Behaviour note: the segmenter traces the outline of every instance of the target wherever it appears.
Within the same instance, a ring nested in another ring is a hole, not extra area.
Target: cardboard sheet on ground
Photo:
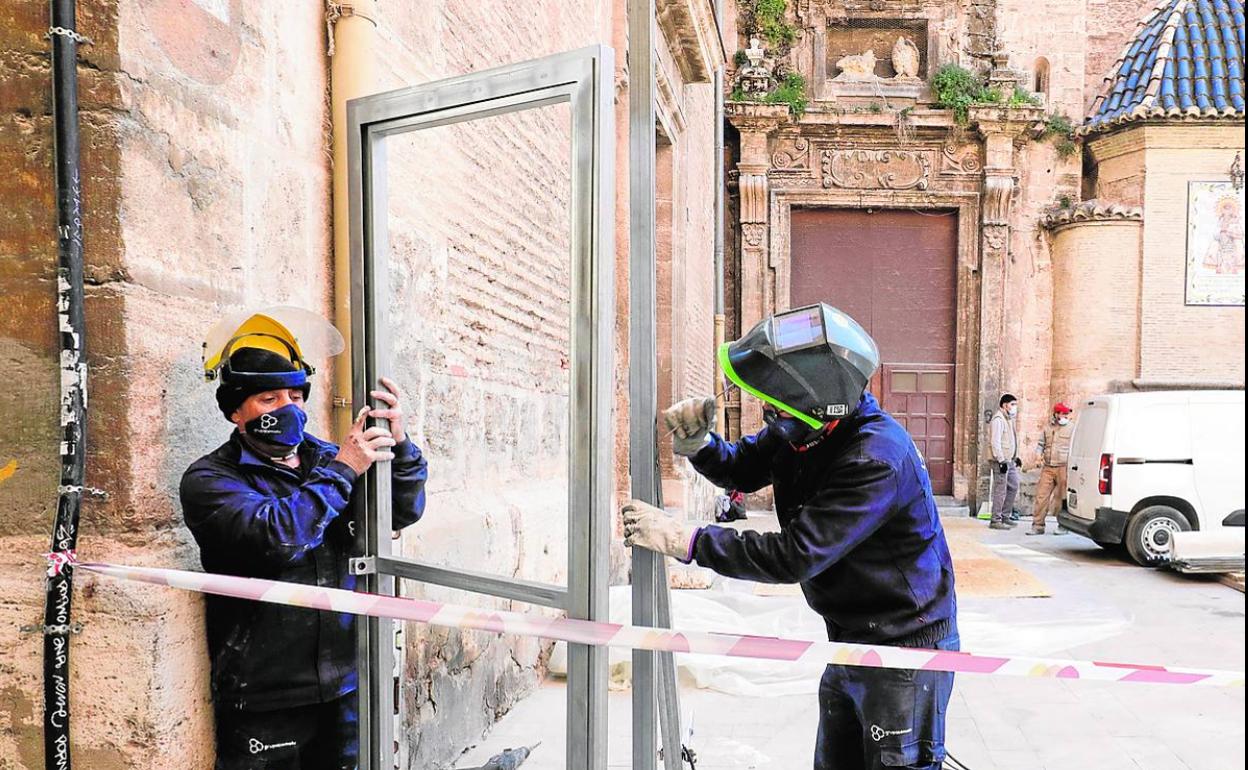
[[[958,616],[963,647],[979,652],[1018,655],[1047,655],[1116,635],[1126,628],[1131,618],[1095,607],[1053,607],[1050,612],[1040,611],[1034,603],[1013,603],[1005,608],[994,603],[991,613],[964,605]],[[825,625],[800,596],[756,596],[753,583],[725,579],[715,589],[672,591],[673,625],[683,629],[822,641],[826,639]],[[675,655],[681,684],[747,697],[773,697],[816,693],[824,664],[762,660],[688,654]],[[631,672],[631,655],[627,650],[611,649],[610,674],[612,689],[627,689]],[[610,588],[610,622],[628,623],[631,617],[631,594],[629,585]],[[557,642],[550,659],[550,674],[566,676],[566,645]]]
[[[967,517],[941,519],[954,563],[957,590],[960,597],[1005,597],[1032,598],[1053,596],[1051,590],[1041,581],[1021,566],[1000,556],[980,541],[985,532],[983,522]]]

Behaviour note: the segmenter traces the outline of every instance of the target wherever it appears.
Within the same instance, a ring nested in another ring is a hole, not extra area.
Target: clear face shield
[[[225,374],[248,374],[240,372],[229,372],[229,357],[234,351],[244,348],[260,348],[285,357],[309,375],[316,371],[309,360],[323,361],[345,350],[345,341],[340,332],[325,318],[308,310],[292,306],[274,306],[258,310],[240,310],[226,315],[208,331],[202,342],[202,358],[204,378],[209,381],[220,379]]]

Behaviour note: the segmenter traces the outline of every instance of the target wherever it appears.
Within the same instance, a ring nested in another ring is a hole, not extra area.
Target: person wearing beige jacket
[[[1037,450],[1041,457],[1041,473],[1037,483],[1033,508],[1033,523],[1028,535],[1043,535],[1046,530],[1045,521],[1050,513],[1056,514],[1056,510],[1060,505],[1066,489],[1067,475],[1067,461],[1069,457],[1074,427],[1071,417],[1072,408],[1060,402],[1054,406],[1050,423],[1045,429]],[[1066,534],[1066,530],[1059,525],[1055,531],[1055,535]]]

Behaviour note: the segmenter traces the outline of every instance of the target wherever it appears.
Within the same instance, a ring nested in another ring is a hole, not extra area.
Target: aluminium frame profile
[[[657,399],[656,178],[656,112],[655,0],[628,0],[629,109],[628,114],[629,161],[629,426],[629,464],[632,497],[662,507],[661,480],[658,467]],[[656,726],[661,734],[665,767],[681,769],[684,763],[680,734],[679,697],[674,654],[632,650],[632,769],[657,770]],[[632,548],[632,624],[654,627],[670,626],[670,598],[665,556],[643,548]]]
[[[565,609],[570,618],[607,620],[608,555],[611,529],[611,406],[613,399],[614,246],[614,54],[608,46],[595,46],[353,100],[348,105],[353,400],[356,407],[367,402],[369,385],[390,368],[386,136],[561,103],[570,104],[572,121],[571,195],[571,341],[568,586],[564,588],[424,564],[391,554],[390,478],[386,473],[366,474],[366,494],[357,500],[360,548],[371,569],[362,571],[360,589],[392,594],[396,576]],[[394,694],[387,673],[393,670],[392,621],[373,618],[359,618],[360,770],[390,770],[392,761]],[[606,770],[607,649],[569,644],[566,767]]]

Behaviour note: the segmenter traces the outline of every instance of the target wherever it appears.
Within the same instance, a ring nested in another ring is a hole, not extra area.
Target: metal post
[[[588,205],[575,206],[572,217],[572,341],[573,377],[570,404],[570,450],[568,616],[600,621],[608,616],[608,554],[611,528],[610,499],[612,484],[610,465],[611,401],[613,390],[614,269],[611,263],[614,179],[612,162],[613,58],[609,49],[597,46],[591,58],[596,69],[590,78],[581,80],[573,104],[574,138],[571,199]],[[568,649],[568,678],[566,767],[607,770],[607,711],[608,649],[598,646],[571,644]],[[591,126],[592,136],[582,134],[580,128]]]
[[[52,552],[72,551],[76,544],[85,473],[87,380],[86,376],[82,217],[76,62],[78,40],[74,0],[55,0],[51,4],[51,24],[48,34],[52,51],[58,250],[58,329],[60,341],[61,392],[60,396],[61,468],[58,501],[51,542]],[[50,769],[67,770],[71,767],[69,716],[69,642],[71,630],[72,567],[68,566],[46,581],[44,636],[44,732],[45,766]]]
[[[370,385],[380,377],[379,364],[389,361],[388,215],[385,137],[377,137],[355,150],[363,159],[359,169],[353,169],[348,184],[357,186],[359,193],[352,196],[352,238],[362,239],[361,249],[353,250],[353,259],[358,260],[352,273],[352,337],[363,342],[353,346],[353,410],[368,402]],[[369,664],[359,666],[360,770],[391,770],[394,766],[394,701],[393,684],[394,654],[393,620],[377,618],[357,618],[359,657]],[[391,480],[388,462],[378,463],[363,479],[366,489],[361,510],[355,510],[361,553],[380,558],[391,556]],[[359,577],[360,589],[378,595],[394,595],[394,578],[376,571]],[[349,136],[351,146],[362,141],[362,136]]]
[[[654,462],[657,402],[655,315],[656,297],[655,274],[655,195],[655,94],[653,48],[654,0],[628,0],[629,127],[630,317],[629,358],[630,439],[629,448],[631,492],[634,497],[656,505],[657,473]],[[636,649],[632,654],[632,769],[655,770],[657,762],[656,654]],[[652,627],[656,621],[657,560],[663,557],[651,551],[639,548],[632,551],[632,623]]]
[[[630,280],[630,472],[632,496],[661,507],[661,486],[657,458],[657,413],[656,272],[655,93],[653,28],[655,16],[654,0],[630,0],[629,6]],[[656,728],[661,720],[665,767],[682,767],[678,696],[673,655],[639,650],[633,651],[633,770],[655,770],[657,753]],[[665,557],[643,548],[632,550],[632,608],[634,624],[652,626],[670,625],[670,612]]]

